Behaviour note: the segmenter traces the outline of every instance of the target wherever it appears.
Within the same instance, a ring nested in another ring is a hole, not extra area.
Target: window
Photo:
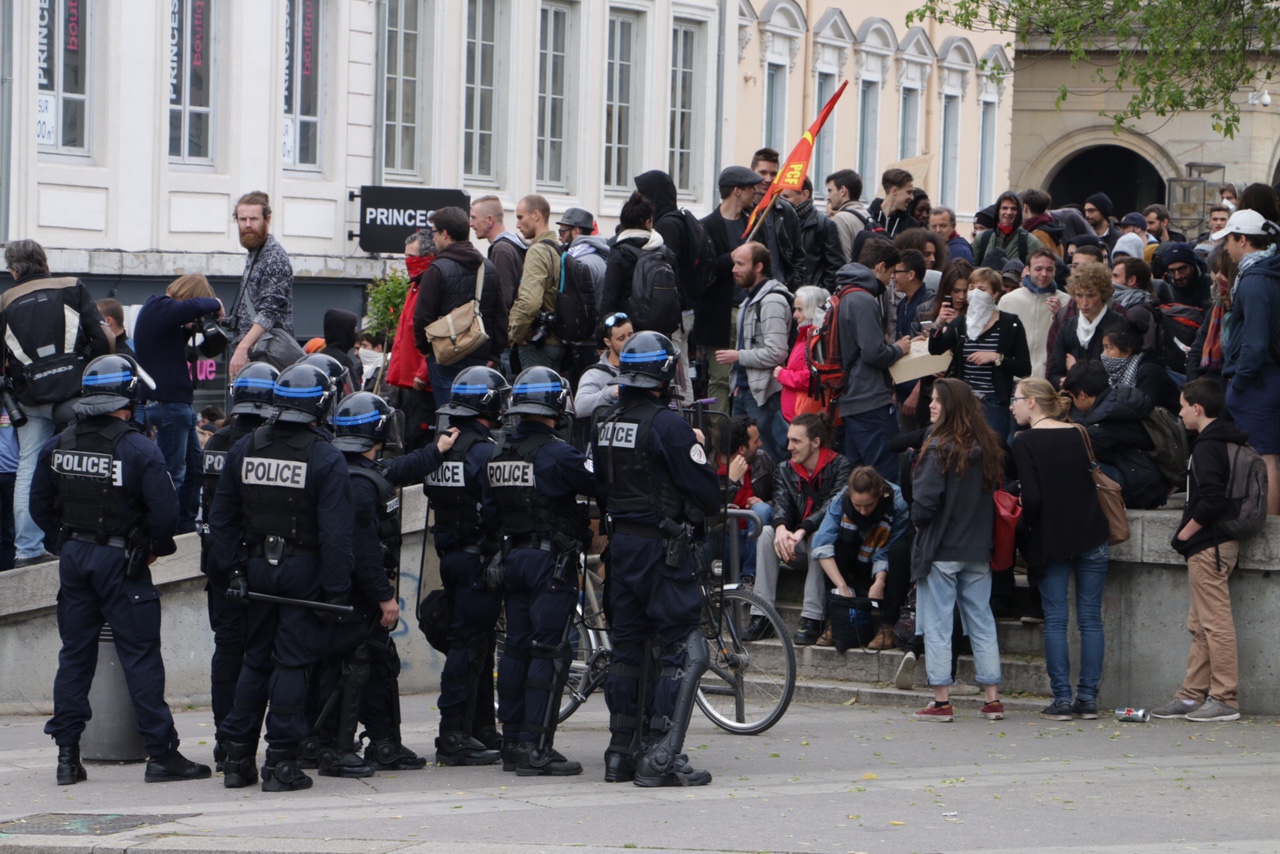
[[[880,93],[880,82],[863,80],[860,89],[858,159],[858,172],[864,179],[864,196],[869,198],[868,193],[874,193],[874,189],[878,184],[877,152],[878,148]]]
[[[900,117],[899,148],[899,159],[903,159],[916,156],[919,152],[918,136],[920,111],[920,90],[912,88],[904,88],[902,92]]]
[[[981,109],[980,145],[978,207],[982,208],[994,202],[995,151],[997,124],[997,103],[993,101],[981,101]]]
[[[833,114],[819,133],[815,141],[813,167],[809,172],[812,177],[815,198],[826,198],[825,176],[833,172],[835,123]],[[817,78],[816,101],[815,106],[819,111],[836,91],[836,75],[831,73],[818,73]]]
[[[387,170],[397,172],[414,172],[417,167],[418,119],[420,112],[419,71],[420,67],[419,44],[420,0],[388,0],[385,54],[386,76],[384,135],[384,162]]]
[[[669,171],[678,191],[692,192],[695,80],[695,64],[698,30],[696,24],[678,23],[673,30],[669,143]]]
[[[322,0],[285,0],[285,69],[284,92],[285,118],[283,125],[283,158],[287,166],[316,167],[320,162],[319,149],[320,77],[323,60],[322,38]]]
[[[785,66],[769,63],[766,72],[766,90],[764,146],[775,149],[781,149],[785,143],[784,137],[786,126],[786,100],[787,72]]]
[[[629,187],[631,179],[630,161],[632,143],[633,79],[637,19],[629,15],[614,14],[609,16],[608,27],[605,117],[606,121],[604,163],[605,168],[604,183],[606,187]]]
[[[495,75],[497,16],[496,0],[467,0],[467,43],[464,130],[464,173],[469,177],[494,178],[494,151]]]
[[[960,96],[948,94],[944,96],[942,107],[941,180],[940,193],[942,204],[955,210],[958,184],[960,139],[959,132],[960,108]]]
[[[565,5],[546,3],[541,7],[538,79],[538,109],[536,178],[538,182],[561,185],[565,184],[567,103],[565,82],[568,38],[569,10]]]
[[[88,124],[87,120],[89,28],[87,18],[87,3],[82,0],[39,0],[37,15],[37,49],[36,53],[37,101],[36,131],[38,144],[48,149],[84,153],[88,151]]]
[[[169,158],[181,162],[206,162],[211,159],[212,55],[211,51],[213,20],[212,0],[172,0],[170,11],[169,55]]]

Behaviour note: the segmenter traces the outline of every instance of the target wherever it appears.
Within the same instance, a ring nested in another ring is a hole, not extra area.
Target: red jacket
[[[389,385],[412,389],[414,378],[427,379],[427,369],[425,356],[417,350],[414,337],[413,320],[421,280],[421,276],[412,280],[403,306],[400,312],[387,370],[386,380]]]

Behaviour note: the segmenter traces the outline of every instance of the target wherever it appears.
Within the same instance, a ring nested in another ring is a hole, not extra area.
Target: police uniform
[[[577,604],[579,557],[590,536],[585,508],[577,504],[577,496],[595,493],[595,483],[587,457],[564,441],[547,425],[524,417],[512,433],[501,442],[488,466],[489,481],[502,515],[506,551],[504,579],[506,612],[505,646],[498,672],[499,717],[503,725],[504,768],[514,764],[519,776],[580,774],[581,764],[567,760],[552,749],[560,695],[567,678],[571,654],[566,628]],[[529,368],[515,381],[510,413],[552,416],[552,411],[540,411],[525,399],[542,394],[541,388],[558,397],[562,378],[546,367]],[[566,383],[557,410],[562,414],[569,395]]]
[[[138,370],[131,357],[111,355],[93,360],[86,368],[83,380],[85,395],[74,404],[78,421],[40,448],[30,496],[31,513],[50,542],[61,541],[57,617],[62,643],[54,689],[54,713],[44,729],[59,746],[58,783],[71,784],[87,778],[79,759],[79,739],[92,712],[87,697],[96,669],[99,633],[109,623],[150,760],[146,770],[147,782],[209,777],[209,767],[187,761],[177,750],[179,742],[171,713],[164,699],[165,675],[160,642],[160,593],[152,583],[148,560],[176,552],[177,498],[163,455],[132,422],[112,414],[136,402]]]
[[[693,552],[687,548],[675,567],[668,564],[668,541],[690,523],[697,524],[720,509],[720,483],[690,425],[645,388],[666,391],[671,381],[647,382],[645,372],[661,353],[668,362],[676,357],[668,339],[654,332],[634,335],[621,353],[620,400],[599,418],[593,445],[595,469],[610,532],[608,575],[612,661],[605,687],[612,738],[606,754],[606,780],[615,782],[633,779],[639,785],[702,784],[711,779],[705,771],[693,772],[679,755],[700,673],[706,670],[708,651],[699,627],[702,601]],[[636,733],[642,717],[641,695],[644,649],[651,637],[661,647],[661,675],[656,685],[650,729],[660,740],[638,755]]]
[[[311,365],[294,365],[281,373],[273,398],[280,412],[274,421],[243,438],[229,451],[210,515],[211,571],[228,575],[233,595],[244,581],[252,592],[310,601],[345,602],[351,591],[353,506],[347,465],[340,451],[332,446],[329,434],[310,422],[324,420],[333,395],[327,376]],[[244,663],[236,688],[234,707],[225,719],[219,736],[227,750],[225,785],[235,789],[256,779],[253,766],[257,743],[257,714],[264,697],[271,701],[266,718],[267,755],[262,783],[265,791],[287,791],[310,786],[310,780],[297,767],[297,744],[309,734],[305,711],[307,671],[322,658],[328,643],[329,629],[315,610],[300,606],[249,601]]]

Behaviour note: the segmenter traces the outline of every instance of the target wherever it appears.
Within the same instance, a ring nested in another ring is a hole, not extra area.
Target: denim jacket
[[[860,537],[866,533],[858,528],[853,522],[844,518],[842,512],[843,502],[847,489],[847,485],[828,503],[821,525],[811,541],[811,554],[814,559],[833,558],[835,554],[835,544],[839,538],[842,529],[855,531]],[[888,483],[893,493],[894,510],[890,543],[908,536],[911,528],[910,509],[897,485]],[[872,555],[872,574],[888,571],[889,542]]]

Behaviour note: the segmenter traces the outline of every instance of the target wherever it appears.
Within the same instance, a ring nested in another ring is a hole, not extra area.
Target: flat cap
[[[594,216],[583,208],[571,207],[566,210],[562,218],[557,221],[558,225],[583,229],[589,232],[594,230]]]
[[[740,187],[755,186],[767,180],[754,170],[741,166],[729,166],[721,171],[718,181],[718,187]]]

